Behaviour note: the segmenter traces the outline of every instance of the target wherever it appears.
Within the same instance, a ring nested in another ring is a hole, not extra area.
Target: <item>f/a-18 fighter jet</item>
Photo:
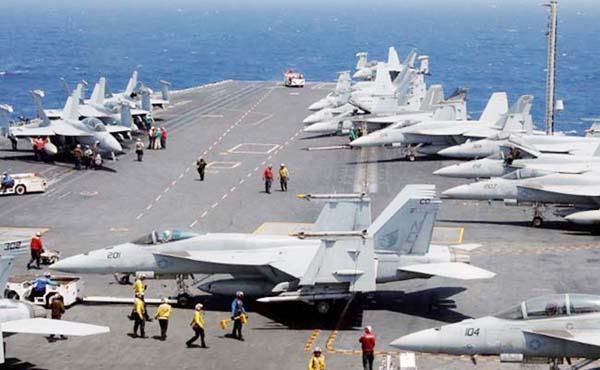
[[[351,80],[349,71],[343,71],[339,73],[338,81],[335,88],[333,92],[328,94],[327,96],[317,101],[310,105],[308,109],[312,111],[319,111],[323,109],[330,108],[336,108],[343,105],[347,103],[350,97],[351,87]]]
[[[78,99],[72,95],[67,100],[60,119],[50,120],[46,115],[41,105],[41,98],[44,93],[40,90],[34,90],[32,94],[36,108],[36,112],[40,121],[18,126],[10,127],[10,133],[17,138],[25,138],[50,137],[55,145],[52,150],[48,152],[49,156],[57,153],[56,147],[66,145],[66,138],[74,139],[78,143],[92,146],[98,144],[102,150],[113,154],[122,152],[122,147],[113,134],[129,134],[131,130],[129,127],[111,125],[107,126],[97,118],[87,118],[80,121],[77,107],[78,103]],[[122,110],[122,119],[131,121],[128,107],[124,106]]]
[[[219,233],[196,234],[181,232],[152,233],[135,241],[66,258],[51,266],[54,270],[77,273],[126,273],[147,272],[155,275],[210,274],[229,274],[233,277],[207,282],[198,288],[214,294],[232,295],[239,289],[263,302],[300,301],[317,304],[318,311],[325,313],[331,301],[349,299],[356,293],[374,292],[378,283],[439,276],[460,279],[478,279],[494,277],[494,273],[468,264],[469,256],[458,251],[462,246],[450,247],[430,244],[435,219],[440,204],[433,185],[407,185],[375,220],[371,223],[370,198],[364,194],[304,195],[305,199],[325,201],[325,205],[314,226],[314,231],[285,236],[251,234]],[[471,249],[478,246],[463,245],[462,249]]]
[[[420,352],[472,356],[474,362],[477,355],[488,356],[499,356],[502,362],[520,362],[543,361],[550,365],[550,370],[560,370],[559,366],[565,358],[569,365],[566,369],[571,370],[581,369],[600,358],[600,296],[581,294],[557,294],[532,298],[497,314],[476,319],[468,319],[461,322],[416,332],[397,339],[390,344],[400,349]],[[571,358],[580,358],[580,362],[571,365]]]
[[[458,186],[446,190],[441,194],[447,198],[470,200],[502,201],[508,205],[533,205],[534,215],[531,226],[538,227],[543,226],[543,206],[548,205],[557,207],[553,214],[563,217],[570,222],[581,224],[600,224],[600,218],[600,172],[593,171],[593,164],[586,164],[592,168],[579,173],[570,172],[562,173],[555,170],[547,170],[527,167],[510,173],[505,176]],[[581,166],[581,164],[569,164],[575,167]]]
[[[444,167],[435,171],[435,175],[458,178],[491,178],[504,176],[518,169],[525,168],[540,170],[544,173],[556,172],[569,173],[582,173],[600,170],[600,149],[593,156],[581,155],[542,153],[538,151],[533,147],[524,142],[518,137],[511,137],[501,148],[501,153],[486,158],[464,162]]]
[[[32,303],[10,299],[0,298],[0,364],[5,363],[5,358],[3,338],[15,334],[63,335],[74,336],[85,336],[106,333],[110,331],[108,327],[61,320],[46,319],[46,309],[32,304]],[[0,256],[0,288],[5,289],[8,279],[13,261],[16,256],[5,254]]]

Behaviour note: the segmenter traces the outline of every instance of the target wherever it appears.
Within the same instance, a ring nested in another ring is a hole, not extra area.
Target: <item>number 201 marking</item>
[[[480,330],[479,328],[469,328],[465,329],[465,336],[479,336]]]
[[[119,259],[120,257],[120,252],[108,252],[107,255],[107,259]]]

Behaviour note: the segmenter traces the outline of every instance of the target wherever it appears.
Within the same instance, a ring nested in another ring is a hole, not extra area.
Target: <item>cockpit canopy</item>
[[[528,320],[566,316],[570,316],[600,312],[600,296],[581,294],[557,294],[538,297],[527,300],[518,305],[494,315],[495,317],[510,320]]]
[[[151,245],[160,244],[183,240],[198,236],[200,234],[179,230],[174,229],[172,230],[154,231],[137,239],[131,242],[134,244],[143,245]]]
[[[525,167],[514,171],[502,176],[503,179],[512,180],[525,179],[544,176],[552,173],[551,172],[542,170],[529,168]]]
[[[92,130],[98,132],[103,132],[107,131],[105,126],[104,126],[103,122],[96,118],[91,117],[83,120],[81,122]]]

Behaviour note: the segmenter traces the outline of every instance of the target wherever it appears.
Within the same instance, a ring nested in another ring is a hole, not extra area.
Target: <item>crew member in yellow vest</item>
[[[140,293],[145,294],[146,289],[147,287],[145,284],[145,274],[139,274],[133,286],[134,292],[136,294]]]
[[[138,337],[137,333],[139,328],[140,333],[140,337],[146,338],[145,333],[145,304],[143,300],[143,293],[136,293],[136,296],[134,300],[134,306],[132,314],[134,320],[133,335],[134,339]]]
[[[194,336],[187,341],[186,344],[187,347],[193,347],[193,342],[200,338],[201,340],[201,348],[208,348],[205,343],[204,319],[203,305],[199,303],[200,304],[196,304],[193,318],[190,324],[194,331]]]
[[[161,333],[160,336],[160,340],[162,341],[166,340],[167,334],[168,324],[169,318],[172,312],[172,308],[169,304],[167,298],[161,298],[161,304],[158,306],[156,315],[155,317],[158,321],[160,328]]]
[[[320,348],[316,347],[313,352],[313,355],[309,361],[308,370],[324,370],[326,369],[325,360],[324,356],[323,356]]]

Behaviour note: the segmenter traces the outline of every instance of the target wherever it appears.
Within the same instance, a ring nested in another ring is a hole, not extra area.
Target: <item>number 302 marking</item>
[[[119,259],[121,255],[120,256],[120,252],[108,252],[107,255],[107,259]]]
[[[480,330],[479,328],[466,328],[465,331],[465,336],[479,336]]]

